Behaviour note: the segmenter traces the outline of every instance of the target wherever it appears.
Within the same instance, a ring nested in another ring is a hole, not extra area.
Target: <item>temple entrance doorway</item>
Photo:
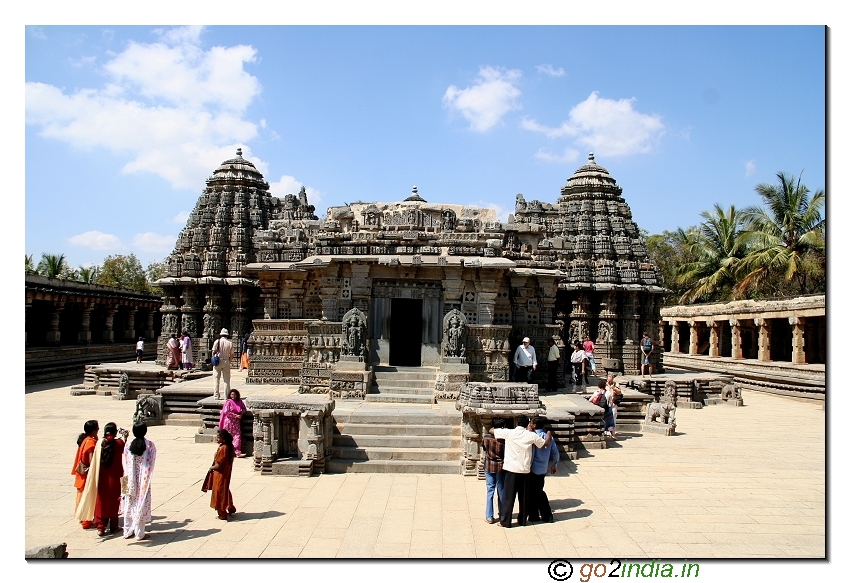
[[[421,366],[422,324],[423,299],[392,298],[391,309],[389,361],[390,366],[408,366],[417,367]]]

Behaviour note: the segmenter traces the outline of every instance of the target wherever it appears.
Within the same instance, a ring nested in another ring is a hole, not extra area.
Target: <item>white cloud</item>
[[[750,160],[745,163],[746,178],[747,177],[752,176],[756,171],[756,167],[755,160]]]
[[[166,254],[173,250],[176,239],[176,235],[166,235],[150,232],[136,234],[133,238],[133,248],[146,253]]]
[[[257,135],[258,125],[244,118],[244,111],[261,90],[258,80],[244,70],[244,64],[255,61],[256,50],[250,46],[214,47],[206,51],[199,45],[201,28],[187,27],[160,32],[161,42],[146,44],[131,42],[102,67],[108,81],[102,88],[84,88],[69,92],[52,85],[35,82],[26,83],[26,123],[41,126],[41,136],[62,141],[81,149],[103,148],[128,155],[130,159],[123,168],[124,173],[151,172],[164,178],[176,187],[197,189],[222,160],[233,157],[236,147],[241,146],[248,153],[245,143]]]
[[[69,61],[72,66],[76,68],[89,67],[93,66],[96,61],[96,56],[86,56],[78,59],[74,59],[69,57]]]
[[[607,156],[624,156],[649,152],[665,132],[665,127],[659,115],[642,113],[634,109],[635,98],[615,100],[599,97],[597,92],[593,92],[586,100],[573,107],[569,114],[569,119],[558,127],[548,127],[529,119],[524,119],[521,124],[524,129],[541,133],[551,138],[570,137],[576,146]]]
[[[470,130],[481,132],[487,131],[499,123],[503,116],[512,110],[521,109],[518,99],[522,92],[514,84],[521,76],[521,70],[507,70],[491,67],[482,67],[478,72],[475,85],[464,89],[460,89],[453,85],[448,88],[443,97],[443,106],[454,112],[459,113],[470,122]]]
[[[180,211],[172,220],[171,222],[182,225],[185,225],[190,215],[190,211]]]
[[[535,154],[535,158],[548,162],[563,164],[576,162],[579,158],[580,154],[578,150],[572,148],[568,148],[564,150],[563,154],[558,154],[552,153],[542,148]]]
[[[557,77],[564,76],[566,73],[564,69],[560,67],[556,69],[550,64],[545,64],[541,65],[537,65],[536,67],[539,72],[553,76]]]
[[[288,194],[293,194],[297,195],[304,184],[297,180],[293,176],[283,175],[277,182],[269,183],[269,190],[272,195],[279,198],[283,198]],[[322,192],[311,187],[305,187],[309,204],[317,206],[323,197]]]
[[[68,239],[69,243],[75,246],[83,247],[98,251],[115,252],[124,250],[126,248],[118,236],[94,230],[85,232],[81,234],[73,236]]]
[[[46,40],[47,36],[44,31],[43,27],[39,26],[27,26],[26,29],[30,34],[31,36],[40,40]]]

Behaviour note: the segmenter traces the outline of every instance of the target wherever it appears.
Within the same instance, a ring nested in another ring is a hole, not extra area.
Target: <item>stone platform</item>
[[[20,514],[24,541],[19,550],[66,542],[69,558],[155,559],[160,558],[368,558],[391,557],[476,558],[626,557],[648,563],[652,558],[667,557],[675,561],[717,558],[822,558],[826,556],[826,497],[825,414],[820,405],[756,392],[746,393],[747,407],[718,407],[679,411],[678,422],[683,431],[674,438],[648,434],[636,440],[629,434],[576,460],[563,460],[556,475],[546,478],[546,489],[554,511],[555,523],[508,529],[484,522],[485,482],[458,475],[330,473],[310,478],[260,475],[249,459],[235,459],[231,488],[238,511],[230,522],[218,521],[199,485],[214,456],[215,445],[194,443],[195,426],[163,425],[149,428],[148,437],[157,444],[158,456],[153,478],[151,540],[143,542],[125,541],[120,536],[100,538],[92,531],[83,531],[72,515],[75,493],[68,470],[76,449],[75,440],[85,419],[96,418],[102,424],[131,418],[133,401],[71,397],[68,386],[28,389],[25,398],[25,482]],[[152,573],[173,571],[174,563],[147,562]],[[79,410],[85,400],[85,414],[74,417],[56,411]],[[824,561],[803,565],[811,576]],[[542,397],[553,408],[562,394]],[[702,565],[707,575],[720,567],[715,563]],[[539,562],[541,575],[549,562]],[[769,563],[759,565],[762,576]],[[782,561],[781,570],[794,567]]]

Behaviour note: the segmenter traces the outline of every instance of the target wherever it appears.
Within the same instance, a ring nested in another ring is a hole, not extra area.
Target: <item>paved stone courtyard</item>
[[[820,405],[750,391],[745,393],[746,408],[721,406],[678,410],[680,435],[672,436],[623,434],[620,440],[575,461],[562,463],[556,476],[547,478],[546,487],[557,522],[507,530],[483,521],[485,482],[456,475],[328,474],[311,478],[269,477],[253,472],[250,459],[236,460],[232,488],[238,513],[228,524],[218,521],[199,485],[213,457],[214,444],[194,444],[194,426],[152,426],[148,435],[159,448],[153,488],[153,521],[150,541],[129,543],[118,536],[101,539],[92,531],[82,531],[72,516],[74,493],[70,471],[81,423],[90,417],[128,427],[135,403],[96,396],[70,397],[70,381],[26,389],[25,548],[65,541],[72,558],[302,558],[531,557],[730,558],[737,557],[825,558],[825,415]],[[245,373],[234,375],[234,386],[241,386]]]

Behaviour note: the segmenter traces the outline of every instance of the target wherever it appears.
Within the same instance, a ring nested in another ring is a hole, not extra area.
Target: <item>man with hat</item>
[[[223,375],[225,386],[225,394],[229,396],[230,392],[230,363],[233,357],[234,352],[232,343],[229,339],[229,332],[226,328],[222,328],[220,334],[220,338],[215,341],[212,347],[212,357],[218,357],[219,363],[214,367],[215,377],[214,396],[216,400],[220,399],[220,380]]]
[[[521,344],[517,349],[514,356],[514,362],[516,366],[516,381],[531,384],[532,373],[537,367],[537,361],[534,347],[530,345],[530,339],[526,336]]]

